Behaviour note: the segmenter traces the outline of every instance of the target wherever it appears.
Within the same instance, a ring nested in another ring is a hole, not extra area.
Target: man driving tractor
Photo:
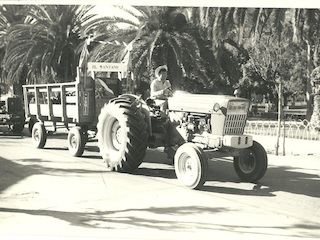
[[[167,98],[173,95],[172,94],[171,84],[169,80],[167,80],[167,73],[168,69],[166,65],[163,65],[156,68],[155,73],[156,79],[155,79],[151,82],[150,89],[150,98],[154,100],[156,104],[160,106],[160,110],[164,112],[166,111],[167,107]]]

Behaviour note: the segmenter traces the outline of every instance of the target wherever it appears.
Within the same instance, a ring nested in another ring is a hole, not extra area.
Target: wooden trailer
[[[65,127],[69,130],[68,137],[68,148],[72,155],[77,156],[81,156],[88,138],[88,130],[96,131],[96,126],[101,108],[113,98],[121,94],[122,84],[124,78],[130,74],[127,63],[108,63],[90,62],[86,64],[86,71],[82,71],[78,66],[76,81],[64,83],[24,85],[23,90],[26,120],[29,124],[29,129],[34,143],[37,148],[43,148],[46,143],[48,130],[55,132],[59,126]]]

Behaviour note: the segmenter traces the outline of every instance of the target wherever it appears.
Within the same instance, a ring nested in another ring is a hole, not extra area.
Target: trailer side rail
[[[66,122],[79,122],[79,88],[79,82],[71,82],[69,83],[39,84],[31,85],[23,85],[25,107],[26,113],[26,117],[35,117],[39,120],[44,121],[50,121],[57,122],[55,121]]]

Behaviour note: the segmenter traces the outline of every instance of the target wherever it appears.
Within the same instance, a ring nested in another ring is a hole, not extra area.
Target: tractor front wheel
[[[181,183],[188,187],[192,189],[199,189],[205,182],[207,178],[208,170],[208,161],[206,156],[201,148],[196,145],[192,143],[185,143],[179,147],[174,157],[174,164],[175,170],[177,177]]]
[[[239,156],[235,157],[233,162],[234,168],[237,174],[240,178],[242,180],[248,182],[256,182],[262,178],[266,172],[268,163],[267,153],[266,152],[262,145],[255,141],[254,141],[252,146],[240,152]]]

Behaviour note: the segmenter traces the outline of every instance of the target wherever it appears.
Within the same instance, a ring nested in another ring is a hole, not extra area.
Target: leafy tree
[[[242,45],[244,25],[247,9],[243,8],[224,8],[202,7],[191,9],[191,22],[198,30],[199,37],[200,36],[198,41],[207,43],[205,47],[200,48],[207,52],[201,56],[206,58],[208,75],[211,76],[210,82],[211,88],[217,89],[217,92],[232,94],[234,85],[237,85],[238,81],[241,76],[241,65],[247,60],[248,56],[246,49]],[[205,49],[210,46],[209,50]]]
[[[36,83],[72,81],[74,79],[77,62],[77,47],[81,41],[81,25],[94,15],[87,15],[92,7],[88,6],[64,5],[30,5],[20,10],[19,14],[26,16],[29,22],[19,23],[11,26],[6,35],[6,39],[7,45],[4,60],[4,68],[6,72],[6,78],[9,83],[18,82],[20,78],[28,79],[28,83]]]
[[[307,119],[311,119],[312,109],[312,97],[311,99],[312,91],[312,82],[311,75],[312,71],[315,67],[319,65],[319,60],[318,56],[320,40],[320,9],[294,9],[291,13],[292,17],[293,35],[293,41],[298,43],[301,47],[305,49],[307,53],[307,89],[306,93],[307,99]],[[320,104],[314,104],[314,106],[320,106]]]
[[[0,47],[2,48],[5,46],[6,42],[6,35],[11,26],[18,23],[23,23],[25,20],[25,16],[20,14],[20,10],[24,8],[25,8],[25,6],[17,5],[0,5]]]
[[[130,15],[132,20],[126,16],[122,17],[110,18],[110,21],[116,21],[122,23],[128,24],[128,27],[119,31],[111,36],[106,36],[104,40],[101,34],[93,35],[93,41],[102,41],[108,44],[97,44],[91,52],[93,58],[105,61],[121,61],[130,45],[132,55],[133,69],[136,79],[148,82],[153,76],[154,70],[158,65],[167,64],[169,69],[169,77],[174,88],[179,88],[182,82],[185,77],[191,79],[196,76],[205,84],[207,84],[208,78],[203,70],[203,61],[201,61],[199,46],[195,38],[191,33],[183,8],[169,7],[148,7],[138,6],[133,8],[119,7],[126,13]]]
[[[2,66],[5,53],[6,45],[6,40],[7,34],[10,28],[16,24],[21,23],[28,22],[28,19],[22,14],[20,14],[20,11],[25,8],[25,6],[17,5],[0,5],[0,56],[1,62],[0,75],[2,75],[3,70]],[[3,78],[1,78],[1,81],[3,81]]]

